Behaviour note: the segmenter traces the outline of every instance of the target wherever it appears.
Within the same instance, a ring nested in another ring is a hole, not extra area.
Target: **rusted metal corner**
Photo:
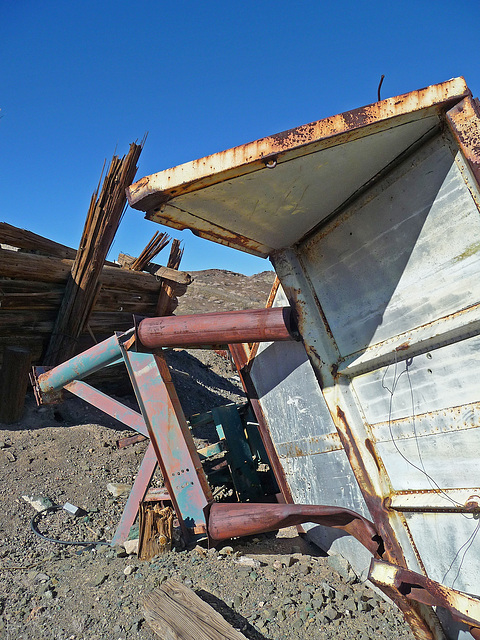
[[[387,587],[394,590],[401,596],[431,606],[438,606],[447,609],[451,614],[453,618],[468,625],[475,638],[479,637],[480,627],[480,600],[459,591],[452,589],[425,576],[382,560],[372,559],[369,574],[369,579],[380,588]]]
[[[159,210],[164,204],[176,196],[201,189],[216,183],[268,167],[280,161],[286,153],[324,139],[331,138],[393,118],[432,107],[448,106],[471,94],[463,78],[459,77],[448,81],[377,102],[372,104],[270,136],[218,153],[142,178],[127,189],[127,195],[130,206],[143,211]]]
[[[446,118],[449,126],[465,157],[467,162],[478,185],[480,186],[480,108],[477,101],[470,97],[466,97],[446,113]]]

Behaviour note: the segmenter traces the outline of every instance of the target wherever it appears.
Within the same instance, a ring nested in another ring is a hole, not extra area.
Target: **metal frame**
[[[474,280],[478,281],[478,210],[480,206],[480,111],[462,77],[405,94],[238,147],[143,178],[129,188],[129,204],[146,212],[146,218],[175,227],[193,229],[201,237],[271,259],[298,322],[303,344],[325,404],[325,428],[315,433],[325,452],[341,453],[350,465],[364,501],[386,546],[383,560],[395,564],[399,573],[427,574],[413,523],[417,513],[434,514],[440,521],[447,513],[478,516],[478,489],[468,484],[473,472],[442,486],[444,504],[439,504],[440,489],[425,490],[425,482],[410,486],[398,480],[392,460],[378,435],[385,427],[385,411],[365,407],[371,399],[363,384],[372,384],[382,368],[426,356],[430,349],[449,366],[448,355],[440,350],[463,345],[457,350],[464,359],[461,376],[474,361],[480,334],[480,307]],[[406,261],[416,248],[417,267],[435,281],[443,275],[447,283],[435,299],[439,313],[428,316],[428,304],[411,294],[415,285],[412,268],[401,286],[406,263],[388,271],[389,255],[364,252],[373,264],[385,269],[384,281],[393,280],[376,306],[368,307],[368,291],[361,321],[373,314],[371,335],[354,322],[356,310],[338,303],[338,293],[345,281],[332,278],[332,284],[321,286],[337,268],[351,278],[346,290],[355,301],[355,260],[349,263],[336,258],[349,250],[352,255],[377,238],[374,224],[386,218],[390,250],[403,257],[404,248],[392,240],[398,237],[406,244]],[[273,418],[251,379],[251,347],[230,347],[254,406],[279,484],[287,501],[292,499],[292,489],[276,453],[281,454],[269,432]],[[478,426],[479,403],[470,380],[464,399],[452,398],[449,405],[435,404],[439,391],[416,418],[422,427],[435,418],[435,431],[442,434],[442,410],[454,426],[451,432]],[[445,606],[445,597],[413,600],[389,583],[382,586],[404,612],[418,638],[444,638],[444,632],[431,605]],[[389,218],[389,202],[382,200],[364,226],[345,227],[327,244],[328,235],[365,207],[380,193],[395,184],[399,188],[388,193],[391,199],[396,198],[398,218]],[[446,270],[441,262],[430,274],[421,258],[445,249],[434,233],[453,249],[445,251]],[[453,236],[453,216],[463,219],[462,236],[445,238],[435,226],[441,220]],[[417,199],[402,218],[402,206],[413,183],[417,188],[412,197]],[[397,234],[397,227],[404,225],[420,211],[428,212],[416,219],[410,233]],[[427,221],[430,227],[418,248],[415,243]],[[343,325],[339,314],[351,319],[352,328]],[[400,182],[412,167],[422,167]],[[439,213],[426,221],[435,204]],[[468,236],[473,224],[476,236],[471,241]],[[474,447],[472,435],[462,441]],[[463,496],[451,498],[460,486]],[[468,418],[454,412],[463,408]],[[400,287],[392,307],[387,306]],[[410,319],[403,323],[401,309]],[[462,277],[471,279],[460,288]],[[320,261],[326,251],[330,260]],[[279,439],[281,445],[296,444]],[[427,201],[421,197],[427,187]],[[404,416],[399,412],[398,428]],[[434,158],[428,167],[425,158]],[[439,571],[434,561],[431,571]]]

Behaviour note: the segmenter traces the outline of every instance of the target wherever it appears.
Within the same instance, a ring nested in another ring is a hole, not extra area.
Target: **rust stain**
[[[196,236],[215,241],[221,244],[227,244],[261,257],[266,257],[271,248],[264,246],[252,239],[242,235],[237,234],[216,224],[208,223],[189,212],[174,208],[172,212],[168,212],[163,208],[156,208],[154,209],[148,209],[145,217],[150,220],[176,228],[180,230],[190,229]],[[191,223],[179,221],[177,211],[180,211],[193,219]]]
[[[468,595],[450,588],[427,577],[407,569],[379,560],[372,560],[368,579],[381,588],[390,588],[399,595],[429,606],[439,606],[449,610],[453,618],[470,626],[473,631],[479,628],[480,622],[480,601]]]
[[[365,438],[365,445],[367,449],[373,458],[379,472],[381,472],[381,466],[378,457],[374,448],[373,444],[369,438]]]
[[[465,157],[478,185],[480,186],[480,109],[473,99],[466,97],[460,102],[448,111],[446,115],[447,122]]]
[[[337,405],[337,429],[343,446],[356,477],[368,508],[371,514],[385,545],[386,558],[395,563],[402,566],[407,566],[401,546],[398,541],[389,521],[389,514],[383,502],[383,496],[379,496],[375,491],[364,461],[362,453],[347,420],[344,411]]]

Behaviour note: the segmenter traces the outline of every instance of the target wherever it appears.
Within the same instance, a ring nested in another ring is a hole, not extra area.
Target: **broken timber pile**
[[[45,364],[55,365],[72,357],[76,351],[77,342],[88,320],[101,287],[99,279],[102,268],[126,207],[125,189],[132,182],[137,170],[136,164],[143,146],[132,143],[128,154],[121,159],[117,156],[113,157],[102,187],[98,186],[92,197],[81,241],[66,285],[64,294],[45,356]]]
[[[245,636],[228,624],[220,614],[191,590],[178,581],[170,579],[146,597],[144,604],[145,617],[148,624],[161,639],[168,640],[246,640]]]
[[[32,233],[0,222],[0,366],[5,346],[20,346],[30,350],[33,364],[44,364],[42,358],[53,330],[76,254],[75,250]],[[126,269],[112,263],[105,263],[99,276],[100,289],[88,321],[77,345],[76,352],[80,352],[118,331],[128,330],[132,325],[132,315],[155,316],[163,281],[173,286],[176,296],[181,296],[192,279],[189,274],[162,266],[149,264],[146,268],[154,274]]]

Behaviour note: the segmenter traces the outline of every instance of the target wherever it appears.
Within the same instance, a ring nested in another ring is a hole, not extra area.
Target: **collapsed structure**
[[[457,638],[468,631],[480,639],[480,600],[467,594],[480,594],[480,574],[475,546],[480,510],[480,489],[475,477],[480,451],[478,440],[479,393],[476,378],[479,369],[480,295],[480,112],[462,77],[304,126],[143,178],[128,189],[129,202],[149,219],[181,229],[189,228],[200,236],[271,260],[280,282],[271,304],[277,316],[258,310],[253,331],[246,331],[248,321],[219,313],[216,318],[191,318],[189,328],[178,319],[151,319],[47,373],[37,370],[35,384],[40,398],[65,386],[111,412],[151,438],[148,473],[137,475],[135,501],[147,490],[146,477],[157,460],[185,529],[207,532],[213,540],[304,522],[309,536],[327,550],[344,554],[360,574],[367,576],[400,607],[418,639]],[[188,345],[228,342],[254,410],[261,435],[286,504],[260,505],[215,505],[158,347],[178,343],[186,333]],[[141,415],[111,404],[80,381],[88,372],[123,357],[139,400]]]

